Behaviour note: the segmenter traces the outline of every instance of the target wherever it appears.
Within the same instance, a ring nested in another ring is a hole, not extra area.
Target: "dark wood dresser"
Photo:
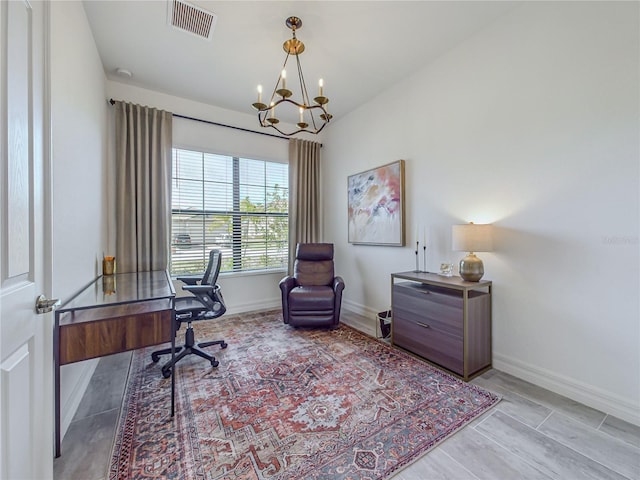
[[[425,272],[403,272],[392,274],[392,330],[391,338],[392,344],[409,351],[467,380],[491,368],[492,360],[491,337],[491,308],[492,302],[491,281],[468,282],[458,277],[447,277]]]

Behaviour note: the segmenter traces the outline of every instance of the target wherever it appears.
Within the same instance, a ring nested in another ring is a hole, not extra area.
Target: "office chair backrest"
[[[209,254],[209,258],[208,265],[201,282],[202,285],[215,285],[220,271],[221,265],[221,260],[222,256],[220,250],[216,249],[212,249]]]
[[[208,266],[200,282],[200,286],[214,287],[213,288],[201,289],[196,285],[191,284],[183,286],[183,289],[188,291],[197,298],[200,303],[207,307],[208,311],[212,313],[214,317],[218,317],[226,312],[226,308],[220,287],[216,283],[221,267],[221,260],[222,256],[221,251],[217,249],[210,250]]]
[[[321,286],[332,285],[334,278],[334,264],[333,260],[334,250],[334,245],[330,243],[309,243],[305,244],[298,244],[296,250],[296,259],[294,263],[294,275],[299,285],[308,286]]]

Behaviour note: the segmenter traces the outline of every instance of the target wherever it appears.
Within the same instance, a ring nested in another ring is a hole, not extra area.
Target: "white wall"
[[[485,278],[494,281],[493,350],[496,367],[640,425],[639,198],[639,4],[635,2],[528,2],[424,69],[342,119],[337,119],[327,130],[324,191],[327,239],[336,243],[337,270],[345,279],[344,303],[371,316],[390,303],[390,272],[414,269],[413,248],[358,246],[347,244],[346,176],[399,159],[406,159],[406,201],[407,235],[412,244],[416,225],[428,227],[428,270],[436,271],[442,261],[458,262],[465,253],[450,251],[450,225],[471,221],[496,225],[495,252],[479,254],[485,265]]]
[[[103,70],[81,2],[51,2],[51,87],[52,109],[53,219],[53,296],[65,301],[99,275],[98,265],[106,244],[106,186],[104,180],[106,149],[106,124],[105,79]],[[96,364],[96,360],[63,366],[61,370],[61,398],[62,430],[66,431]]]
[[[185,148],[204,149],[213,153],[236,155],[259,159],[286,163],[288,159],[288,141],[280,139],[174,117],[173,128],[174,146]],[[175,114],[201,119],[253,130],[258,130],[257,116],[232,111],[114,81],[107,81],[107,97],[115,99],[149,106],[170,111]],[[275,308],[281,305],[278,283],[285,274],[284,272],[253,274],[221,274],[218,281],[223,292],[228,313],[234,313],[267,308]],[[177,281],[176,290],[180,292],[181,284]],[[111,172],[109,177],[113,179],[115,173]],[[115,237],[109,243],[115,245]],[[112,134],[110,142],[114,142]]]

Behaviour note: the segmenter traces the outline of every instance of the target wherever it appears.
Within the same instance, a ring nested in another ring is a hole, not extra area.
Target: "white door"
[[[0,478],[9,480],[20,479],[47,479],[53,477],[53,403],[52,374],[53,370],[52,337],[53,313],[36,314],[35,303],[39,294],[50,293],[51,256],[50,200],[49,152],[48,43],[49,6],[45,2],[30,0],[0,0],[0,153],[2,158],[0,173]]]

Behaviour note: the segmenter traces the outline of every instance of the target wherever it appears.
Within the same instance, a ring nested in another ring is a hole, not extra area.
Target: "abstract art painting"
[[[404,159],[357,174],[348,177],[348,243],[359,244],[405,246],[404,223]]]

